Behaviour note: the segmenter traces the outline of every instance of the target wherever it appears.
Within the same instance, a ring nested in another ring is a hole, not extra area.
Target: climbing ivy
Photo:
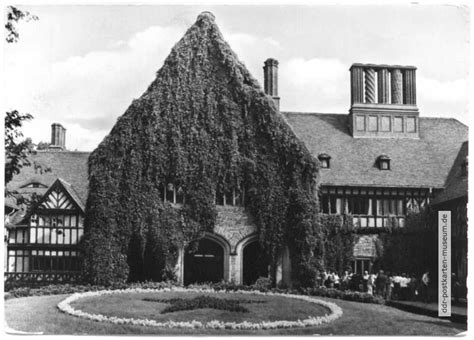
[[[354,257],[353,252],[356,236],[352,221],[352,216],[348,215],[331,215],[321,214],[320,219],[321,227],[324,234],[322,238],[323,242],[323,246],[322,248],[324,252],[323,258],[326,270],[333,270],[338,273],[342,273],[349,268]]]
[[[156,78],[142,96],[133,102],[111,131],[89,158],[89,191],[85,224],[85,237],[83,241],[85,273],[91,282],[98,284],[109,284],[126,281],[157,280],[172,278],[179,248],[214,228],[217,214],[215,203],[216,192],[224,192],[236,189],[245,190],[245,206],[254,217],[261,244],[271,263],[271,273],[275,278],[276,260],[285,245],[289,247],[297,278],[305,280],[308,264],[319,261],[322,255],[314,250],[322,234],[317,220],[318,202],[316,189],[318,164],[276,110],[271,99],[265,95],[259,86],[223,39],[211,14],[202,14],[181,40],[175,45]],[[169,182],[184,189],[185,204],[178,207],[163,201],[163,189]]]
[[[438,259],[438,232],[437,227],[436,212],[429,208],[425,208],[421,212],[408,213],[404,227],[395,227],[386,232],[379,235],[378,245],[380,256],[375,265],[380,268],[400,274],[405,273],[409,275],[413,273],[418,276],[428,269],[432,274],[437,273]]]

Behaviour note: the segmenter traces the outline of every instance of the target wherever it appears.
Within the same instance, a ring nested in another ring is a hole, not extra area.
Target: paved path
[[[387,305],[415,313],[420,314],[436,317],[438,316],[438,304],[433,302],[429,303],[425,303],[417,301],[402,301],[392,300],[387,302]],[[451,320],[454,321],[466,323],[467,321],[467,304],[463,303],[456,305],[452,305],[451,310]]]

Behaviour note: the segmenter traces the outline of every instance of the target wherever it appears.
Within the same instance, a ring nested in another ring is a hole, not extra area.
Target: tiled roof
[[[446,188],[436,196],[432,202],[434,205],[438,204],[458,198],[463,197],[468,195],[468,179],[467,175],[463,175],[462,170],[462,164],[466,159],[468,155],[468,143],[466,140],[462,145],[458,153],[455,161],[448,176],[448,179],[446,184]]]
[[[72,186],[72,185],[67,182],[61,178],[58,178],[58,181],[62,184],[64,188],[71,197],[83,212],[85,212],[85,206],[84,202],[80,199],[78,195]]]
[[[88,188],[88,158],[90,153],[86,152],[52,151],[38,151],[36,155],[30,155],[31,164],[35,162],[40,165],[51,168],[51,172],[42,172],[34,166],[24,167],[19,174],[15,175],[12,180],[7,186],[9,190],[15,190],[24,195],[35,193],[39,195],[44,195],[48,189],[58,178],[62,179],[62,183],[66,182],[65,187],[68,186],[68,192],[73,192],[74,198],[84,206],[87,198]],[[33,182],[44,184],[47,188],[21,188],[21,187]]]
[[[315,158],[322,153],[326,153],[331,156],[330,169],[320,169],[321,185],[370,186],[401,187],[422,187],[443,188],[446,184],[447,178],[461,147],[462,143],[468,139],[468,127],[454,119],[420,117],[420,139],[394,138],[353,138],[350,133],[347,114],[334,114],[282,112],[287,121],[295,133],[306,145]],[[390,170],[379,170],[376,163],[377,158],[384,153],[391,159]]]

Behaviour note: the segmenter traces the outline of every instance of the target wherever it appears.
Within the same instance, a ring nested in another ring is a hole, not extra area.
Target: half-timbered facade
[[[51,186],[40,200],[31,211],[27,212],[16,225],[8,230],[7,279],[13,280],[18,279],[49,281],[72,281],[81,274],[80,259],[78,243],[84,232],[84,207],[69,184],[59,177]]]
[[[61,179],[57,179],[51,186],[33,210],[27,213],[15,227],[9,230],[8,236],[7,273],[15,273],[6,276],[30,276],[30,279],[46,280],[51,279],[55,281],[69,280],[81,273],[78,243],[83,234],[83,222],[84,208],[68,183]]]
[[[13,282],[19,280],[29,282],[33,284],[38,281],[45,282],[73,282],[79,279],[81,274],[80,255],[78,244],[84,232],[84,215],[87,192],[87,160],[89,153],[79,152],[72,152],[65,150],[65,129],[59,124],[52,124],[52,147],[47,150],[37,151],[31,158],[32,163],[38,166],[24,167],[20,174],[16,175],[8,185],[8,189],[16,192],[28,201],[29,209],[24,205],[12,205],[5,220],[7,249],[5,263],[5,278],[7,282]],[[48,167],[52,171],[45,171]]]

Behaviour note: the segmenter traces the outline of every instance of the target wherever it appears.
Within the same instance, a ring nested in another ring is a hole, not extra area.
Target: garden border
[[[247,321],[238,323],[234,322],[222,322],[218,320],[213,320],[205,323],[193,320],[186,322],[177,322],[173,321],[159,322],[147,319],[121,318],[96,314],[87,313],[73,308],[70,303],[85,297],[127,293],[176,292],[222,293],[224,292],[211,289],[191,289],[187,288],[173,287],[174,288],[152,289],[132,288],[120,290],[105,290],[81,293],[75,293],[59,303],[57,306],[59,310],[70,315],[99,322],[108,322],[116,324],[125,324],[165,328],[218,329],[239,329],[244,330],[267,329],[302,327],[309,327],[331,322],[343,315],[342,309],[334,303],[320,300],[308,296],[276,293],[267,293],[256,291],[243,291],[239,290],[230,292],[226,292],[223,294],[241,294],[271,296],[279,296],[289,298],[297,299],[321,305],[328,308],[332,314],[314,317],[309,316],[308,319],[292,321],[285,320],[271,321],[264,321],[256,323]]]

